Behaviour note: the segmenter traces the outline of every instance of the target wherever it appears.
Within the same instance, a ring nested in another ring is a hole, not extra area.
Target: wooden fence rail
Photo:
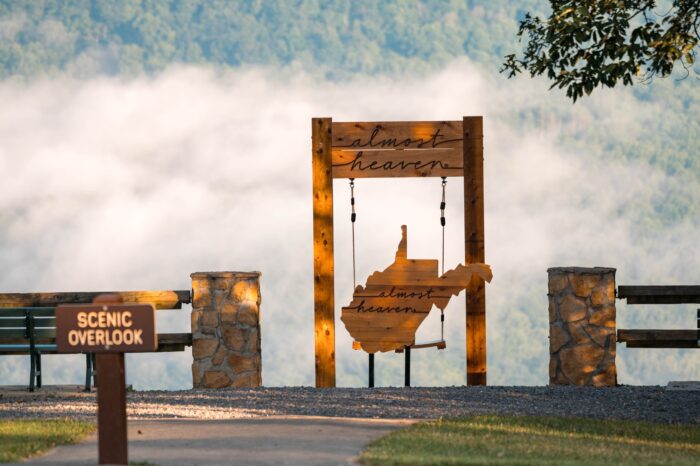
[[[0,308],[19,307],[54,307],[61,304],[90,304],[96,296],[103,294],[118,294],[125,303],[152,303],[156,309],[181,309],[182,305],[191,303],[191,290],[158,290],[156,291],[110,291],[88,292],[59,292],[37,293],[10,293],[0,294]]]
[[[700,303],[700,286],[677,285],[675,286],[618,286],[618,299],[626,299],[628,304],[677,304]]]

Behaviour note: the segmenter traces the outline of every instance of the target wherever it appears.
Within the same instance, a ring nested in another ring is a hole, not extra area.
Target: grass
[[[573,418],[484,416],[475,418],[443,420],[419,423],[405,429],[391,433],[369,444],[359,459],[365,464],[380,466],[397,465],[425,466],[450,465],[582,465],[604,464],[627,465],[700,465],[700,426],[655,424],[642,422],[597,420]]]
[[[16,462],[28,457],[38,454],[59,445],[76,443],[95,430],[94,424],[82,421],[63,419],[43,420],[0,420],[0,462]]]

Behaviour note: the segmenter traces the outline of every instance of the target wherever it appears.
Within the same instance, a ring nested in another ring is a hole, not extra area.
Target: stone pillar
[[[193,297],[191,323],[193,340],[192,345],[193,362],[192,369],[194,388],[257,387],[262,383],[261,370],[260,297],[259,272],[200,272],[191,274]]]
[[[615,268],[606,268],[558,267],[548,269],[549,281],[548,285],[550,334],[550,356],[549,373],[550,385],[616,386],[617,382],[615,359],[616,347]]]

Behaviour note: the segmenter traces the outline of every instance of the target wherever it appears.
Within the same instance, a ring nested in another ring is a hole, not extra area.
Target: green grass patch
[[[95,430],[94,424],[82,421],[62,419],[44,420],[13,420],[0,420],[0,462],[14,462],[40,453],[59,445],[76,443]]]
[[[658,424],[641,422],[597,420],[576,418],[533,417],[479,416],[474,418],[442,420],[419,423],[405,429],[391,433],[369,444],[360,459],[365,464],[380,466],[397,465],[425,466],[450,465],[580,465],[604,464],[627,465],[700,465],[700,426]]]

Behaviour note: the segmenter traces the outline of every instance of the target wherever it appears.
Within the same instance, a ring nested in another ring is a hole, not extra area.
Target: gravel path
[[[128,411],[131,419],[185,418],[200,419],[234,419],[270,416],[306,415],[319,416],[410,419],[423,419],[490,414],[573,416],[607,419],[647,420],[656,422],[700,424],[700,391],[670,391],[660,387],[623,386],[612,388],[547,387],[456,387],[434,388],[388,388],[360,389],[354,388],[320,389],[301,387],[274,388],[135,392],[128,394]],[[91,418],[95,416],[95,394],[75,391],[55,391],[43,389],[32,394],[20,391],[0,391],[0,417],[53,417]]]

